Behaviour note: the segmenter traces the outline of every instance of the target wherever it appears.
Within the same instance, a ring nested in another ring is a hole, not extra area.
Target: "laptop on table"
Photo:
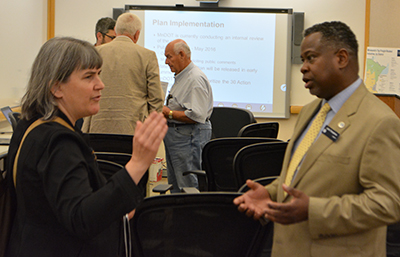
[[[6,106],[1,108],[1,112],[2,112],[4,116],[10,124],[11,126],[12,124],[12,122],[9,115],[13,112],[9,106]],[[1,138],[1,133],[0,136],[0,145],[8,145],[10,144],[10,140],[12,139],[8,138]]]

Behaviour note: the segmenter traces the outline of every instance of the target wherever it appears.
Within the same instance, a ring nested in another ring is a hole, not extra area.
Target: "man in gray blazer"
[[[168,119],[168,131],[164,139],[165,151],[167,165],[168,183],[173,185],[172,193],[179,193],[183,187],[198,187],[197,175],[192,174],[184,176],[183,173],[189,170],[197,170],[201,169],[202,155],[202,150],[211,137],[211,125],[210,118],[213,108],[213,95],[211,85],[206,75],[191,60],[191,49],[183,39],[176,39],[169,43],[165,49],[165,62],[175,74],[175,80],[167,98],[166,104],[163,108],[164,117]]]
[[[386,226],[400,220],[400,120],[390,108],[367,90],[358,75],[358,45],[355,36],[348,26],[340,22],[324,22],[307,29],[301,48],[303,81],[310,93],[320,98],[305,106],[300,113],[291,139],[287,148],[280,177],[271,184],[265,187],[250,180],[247,183],[251,190],[234,200],[239,210],[256,219],[265,218],[275,222],[272,255],[281,257],[290,256],[304,257],[317,256],[331,257],[359,256],[386,257]],[[306,135],[314,118],[321,107],[325,102],[331,106],[319,134],[308,150],[292,176],[285,184],[290,162]]]
[[[137,120],[143,122],[150,112],[155,111],[162,112],[164,98],[160,82],[158,61],[154,52],[136,44],[139,38],[140,32],[142,27],[142,23],[138,16],[131,13],[124,13],[118,17],[115,27],[117,37],[109,43],[97,47],[100,54],[103,59],[102,71],[100,76],[106,88],[102,91],[102,98],[100,111],[95,115],[85,119],[82,130],[84,132],[101,133],[134,134]]]

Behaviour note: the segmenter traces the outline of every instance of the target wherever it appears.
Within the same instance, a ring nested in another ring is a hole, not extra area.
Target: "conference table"
[[[8,145],[0,145],[0,159],[4,158],[7,154],[8,150]]]
[[[12,136],[12,132],[0,132],[0,157],[3,158],[3,155],[6,154],[7,154],[8,148],[8,143],[10,142],[4,143],[3,140],[8,141],[10,140]]]
[[[8,149],[8,145],[0,145],[0,159],[2,159],[6,157],[7,155]]]
[[[6,163],[5,163],[8,151],[8,145],[0,145],[0,174],[2,174],[5,169]]]

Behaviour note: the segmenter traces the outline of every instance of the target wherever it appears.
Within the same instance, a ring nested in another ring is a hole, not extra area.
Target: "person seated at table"
[[[34,128],[25,138],[20,148],[15,177],[7,176],[16,183],[15,192],[17,207],[8,249],[8,256],[97,256],[120,256],[123,250],[122,224],[123,216],[129,212],[132,218],[133,211],[143,198],[143,189],[136,186],[155,157],[160,144],[167,130],[166,121],[162,114],[151,113],[144,123],[138,122],[133,144],[132,157],[125,167],[116,173],[107,182],[98,169],[93,151],[85,142],[79,129],[74,127],[76,121],[83,117],[96,114],[100,109],[101,90],[105,87],[98,75],[101,73],[102,59],[94,47],[90,43],[72,38],[65,37],[49,39],[41,48],[33,64],[27,91],[22,100],[22,117],[12,138],[9,150],[8,170],[12,171],[17,152],[24,134],[30,125],[38,120],[49,121]],[[52,122],[57,118],[63,122]]]

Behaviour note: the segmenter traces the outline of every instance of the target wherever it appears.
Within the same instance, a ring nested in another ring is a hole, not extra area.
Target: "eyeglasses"
[[[116,38],[116,36],[112,36],[105,34],[107,33],[100,32],[103,36],[107,36],[108,37],[112,40]]]

